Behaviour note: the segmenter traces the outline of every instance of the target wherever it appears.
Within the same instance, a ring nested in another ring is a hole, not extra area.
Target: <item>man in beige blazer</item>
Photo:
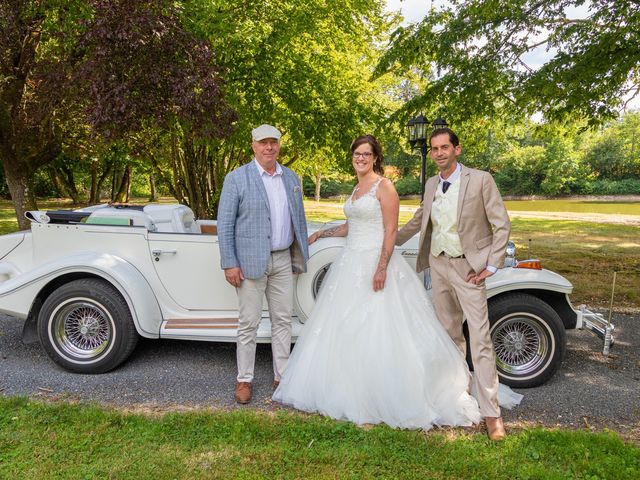
[[[420,243],[417,264],[417,272],[431,267],[434,306],[438,317],[465,358],[467,345],[462,331],[463,320],[467,319],[476,393],[481,412],[486,421],[489,438],[501,441],[505,433],[497,398],[498,382],[493,347],[490,336],[485,280],[502,266],[510,231],[510,221],[499,192],[491,175],[486,172],[465,167],[456,161],[462,150],[458,138],[452,130],[447,128],[434,130],[430,138],[430,155],[441,173],[426,180],[423,202],[412,219],[398,232],[396,244],[400,245],[420,231]]]

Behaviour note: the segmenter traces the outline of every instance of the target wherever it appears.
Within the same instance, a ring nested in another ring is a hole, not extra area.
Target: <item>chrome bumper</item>
[[[586,305],[580,305],[579,309],[575,310],[577,317],[576,329],[586,329],[591,331],[600,337],[603,341],[603,355],[607,356],[611,346],[614,342],[613,332],[615,327],[601,314],[593,312],[586,308]]]

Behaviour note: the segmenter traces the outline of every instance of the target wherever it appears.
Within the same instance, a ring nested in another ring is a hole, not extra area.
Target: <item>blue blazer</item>
[[[225,177],[218,210],[217,226],[222,269],[240,267],[245,278],[256,279],[265,275],[271,251],[271,231],[270,212],[267,193],[254,160],[232,171]],[[291,248],[293,273],[305,273],[308,254],[307,227],[303,204],[302,188],[296,174],[282,165],[282,176],[286,191],[294,232],[294,241]]]

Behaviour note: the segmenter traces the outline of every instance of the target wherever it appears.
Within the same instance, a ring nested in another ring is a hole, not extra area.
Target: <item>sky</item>
[[[387,11],[401,11],[404,17],[404,25],[419,22],[431,7],[438,9],[448,4],[448,0],[387,0]],[[545,47],[540,47],[522,57],[528,66],[534,69],[538,68],[548,60],[556,52],[552,51],[547,52]],[[588,13],[588,3],[584,3],[586,4],[576,8],[572,6],[566,10],[567,14],[572,18],[585,18]]]
[[[404,25],[419,22],[430,8],[440,8],[449,3],[447,0],[387,0],[387,11],[401,11],[404,17]],[[551,58],[555,54],[554,50],[547,51],[545,47],[540,47],[522,57],[529,67],[534,69],[538,68]],[[571,7],[566,10],[567,15],[571,18],[585,18],[588,14],[589,2],[585,2],[581,7]],[[634,110],[640,108],[640,98],[636,98],[627,106]]]

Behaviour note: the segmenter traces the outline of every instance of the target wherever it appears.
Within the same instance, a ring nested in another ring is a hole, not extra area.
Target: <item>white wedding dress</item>
[[[273,396],[275,401],[309,412],[318,412],[336,419],[349,420],[358,424],[385,423],[393,427],[428,429],[434,425],[469,425],[480,422],[481,417],[476,400],[467,393],[470,375],[466,363],[445,330],[437,319],[431,302],[419,278],[402,257],[394,253],[388,266],[385,288],[377,293],[373,291],[373,278],[378,262],[383,241],[383,224],[381,208],[376,196],[378,182],[370,192],[355,200],[347,200],[344,209],[349,225],[346,245],[340,257],[334,262],[326,276],[315,306],[298,339],[280,383]]]

